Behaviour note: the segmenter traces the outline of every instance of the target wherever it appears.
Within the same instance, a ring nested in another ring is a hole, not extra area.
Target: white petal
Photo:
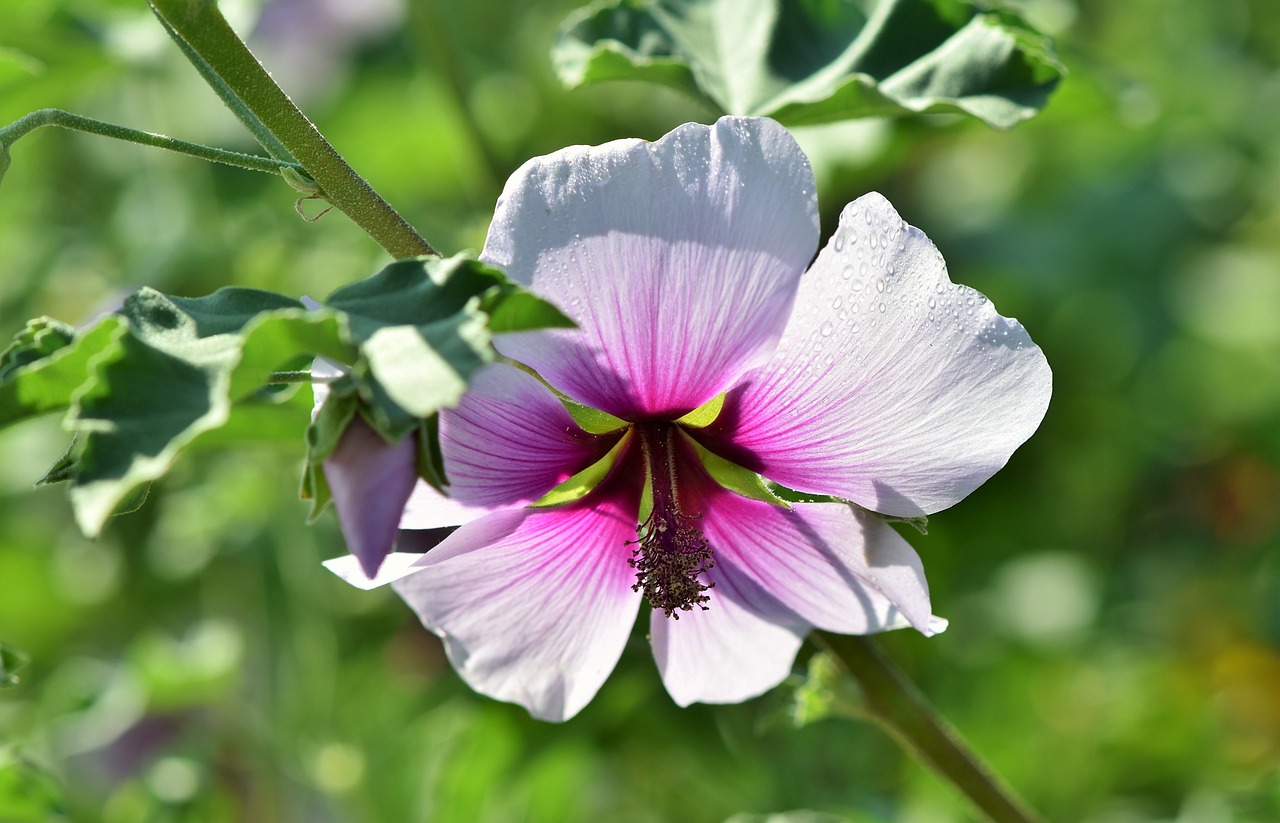
[[[626,542],[635,535],[635,510],[627,514],[617,502],[597,496],[596,504],[544,510],[530,509],[500,511],[463,526],[419,561],[421,572],[398,581],[394,586],[429,628],[443,638],[448,656],[458,673],[474,690],[500,700],[520,703],[538,718],[560,722],[573,716],[590,701],[615,666],[635,620],[639,595],[630,589],[635,577],[626,560],[631,554]]]
[[[403,530],[419,530],[458,526],[472,521],[497,510],[481,506],[470,506],[443,495],[424,481],[419,480],[409,498],[401,515],[399,528]]]
[[[721,491],[704,503],[701,519],[717,565],[728,574],[743,577],[795,615],[796,619],[825,630],[848,634],[865,634],[911,625],[927,635],[932,633],[930,600],[921,561],[911,546],[884,520],[842,503],[795,504],[790,510]]]
[[[323,561],[323,566],[351,585],[364,590],[370,590],[390,583],[403,577],[422,571],[413,565],[422,558],[422,554],[402,552],[394,552],[387,555],[374,578],[367,577],[355,555],[350,554]]]
[[[950,282],[941,255],[922,232],[905,224],[884,197],[871,193],[846,207],[836,233],[802,281],[793,314],[773,362],[749,376],[728,396],[721,422],[721,453],[784,485],[803,491],[837,495],[882,513],[911,517],[952,506],[995,473],[1035,430],[1045,413],[1051,392],[1051,374],[1044,357],[1018,322],[999,315],[982,294]]]
[[[578,329],[506,335],[494,343],[501,352],[535,369],[554,387],[583,403],[626,419],[685,414],[727,388],[745,371],[769,358],[785,323],[800,275],[817,247],[818,221],[813,175],[806,158],[786,130],[770,120],[725,117],[712,126],[684,124],[654,144],[629,139],[595,147],[575,147],[529,161],[510,178],[499,201],[482,256],[556,305],[578,324]]]
[[[650,631],[655,659],[668,692],[679,706],[695,703],[734,703],[755,697],[779,684],[790,672],[796,655],[810,626],[784,612],[765,594],[718,567],[705,576],[713,583],[707,610],[696,609],[668,618],[658,609],[651,613]]]

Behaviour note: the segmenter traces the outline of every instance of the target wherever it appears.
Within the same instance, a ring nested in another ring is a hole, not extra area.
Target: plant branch
[[[0,179],[7,169],[9,161],[8,150],[17,140],[36,129],[47,126],[55,126],[173,151],[209,161],[230,165],[249,170],[270,173],[282,173],[286,170],[300,172],[303,168],[296,163],[202,145],[154,133],[142,131],[100,121],[57,109],[43,109],[31,113],[0,129]]]
[[[815,637],[842,665],[848,674],[861,688],[868,713],[891,733],[901,745],[952,785],[993,823],[1043,823],[1042,819],[1033,811],[978,758],[946,720],[941,717],[909,679],[870,637],[818,633]]]
[[[191,48],[187,55],[196,54],[230,91],[300,164],[321,189],[323,198],[345,213],[392,256],[399,259],[439,253],[353,170],[274,81],[231,28],[212,0],[147,0],[156,16]]]
[[[254,114],[203,58],[174,30],[163,17],[158,17],[159,21],[184,55],[227,107],[250,132],[269,155],[279,160],[294,162],[294,158],[284,146]]]

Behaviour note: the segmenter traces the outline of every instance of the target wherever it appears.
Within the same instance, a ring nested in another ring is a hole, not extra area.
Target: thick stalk
[[[212,0],[148,0],[152,9],[168,29],[182,39],[204,63],[289,152],[320,187],[326,200],[353,220],[393,257],[402,258],[438,254],[415,230],[352,169],[275,82],[231,28]]]
[[[43,109],[31,113],[0,129],[0,176],[7,166],[8,149],[19,139],[33,130],[47,126],[56,126],[177,152],[209,161],[227,164],[245,169],[270,173],[280,173],[287,169],[301,172],[301,166],[295,163],[197,144],[154,133],[142,131],[100,121],[56,109]]]
[[[869,714],[886,728],[908,751],[956,788],[992,823],[1044,823],[1039,817],[972,752],[956,731],[936,712],[917,688],[870,637],[819,633],[816,638],[840,663],[861,688]]]

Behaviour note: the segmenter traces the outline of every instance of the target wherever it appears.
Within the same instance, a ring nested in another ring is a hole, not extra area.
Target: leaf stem
[[[842,665],[848,674],[861,688],[869,714],[891,733],[901,745],[959,791],[992,823],[1043,823],[1043,819],[1033,811],[978,758],[946,720],[940,716],[914,684],[870,637],[819,633],[814,636]]]
[[[194,53],[225,86],[304,168],[306,174],[318,184],[326,200],[342,211],[395,258],[438,255],[428,242],[360,177],[288,97],[230,27],[213,0],[147,0],[153,11],[168,29],[189,45],[188,57]]]
[[[331,382],[322,378],[318,378],[313,374],[311,370],[299,370],[295,371],[286,371],[272,372],[267,382],[268,385],[278,385],[300,383],[316,383]]]
[[[31,113],[0,129],[0,177],[8,165],[8,148],[20,138],[40,127],[55,126],[99,135],[134,143],[170,150],[209,161],[230,165],[249,170],[270,173],[280,173],[287,169],[301,171],[302,167],[297,163],[217,148],[108,123],[57,109],[42,109]]]

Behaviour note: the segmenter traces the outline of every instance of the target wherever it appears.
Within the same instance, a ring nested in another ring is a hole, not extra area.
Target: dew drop
[[[883,277],[878,277],[875,284],[877,293],[884,293],[886,285],[885,281]]]
[[[832,306],[833,309],[840,309],[843,303],[843,298],[838,295],[833,299]]]
[[[824,337],[828,337],[832,334],[833,330],[833,325],[831,321],[827,321],[822,324],[820,330],[820,334]]]
[[[841,252],[844,250],[846,242],[844,232],[838,232],[834,239],[834,248],[837,253]]]
[[[843,279],[848,280],[853,277],[854,271],[853,266],[846,266],[841,270],[841,275]]]
[[[886,313],[887,309],[886,303],[882,301],[879,304],[878,308],[881,313]]]
[[[927,300],[927,304],[930,309],[936,308],[936,301],[934,297],[930,296]]]

